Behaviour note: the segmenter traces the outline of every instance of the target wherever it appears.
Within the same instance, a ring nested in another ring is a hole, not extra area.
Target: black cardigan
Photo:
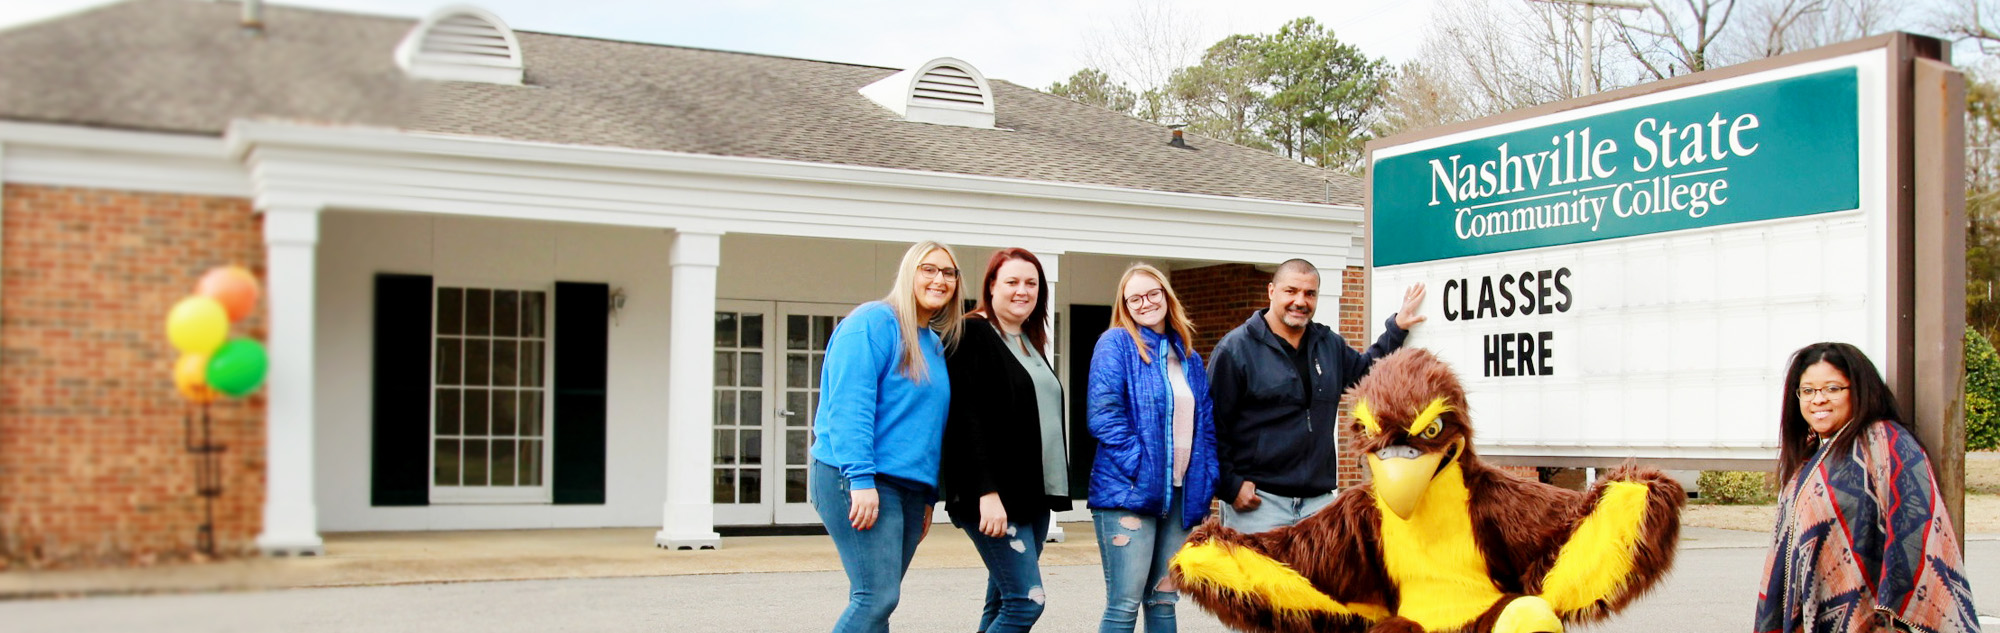
[[[952,389],[941,460],[942,489],[948,515],[962,528],[979,524],[979,499],[988,492],[998,492],[1011,522],[1017,522],[1038,510],[1067,511],[1073,507],[1068,496],[1049,496],[1044,491],[1040,418],[1034,382],[995,326],[983,318],[966,318],[960,341],[946,358]]]

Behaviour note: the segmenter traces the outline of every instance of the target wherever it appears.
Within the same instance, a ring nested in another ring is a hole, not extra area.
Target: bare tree
[[[1728,46],[1731,50],[1731,57],[1744,59],[1774,56],[1854,39],[1890,30],[1903,23],[1904,4],[1887,0],[1764,0],[1745,7],[1743,28],[1736,31]]]
[[[1133,0],[1131,10],[1110,21],[1104,29],[1085,35],[1082,57],[1085,67],[1102,69],[1114,83],[1129,87],[1138,94],[1137,115],[1150,120],[1161,121],[1177,117],[1170,100],[1163,97],[1165,88],[1176,71],[1196,64],[1204,48],[1195,20],[1180,13],[1167,0]]]
[[[1568,14],[1559,6],[1513,0],[1442,0],[1435,8],[1417,57],[1400,68],[1391,83],[1388,109],[1381,123],[1393,132],[1491,114],[1580,95],[1579,87],[1574,80],[1580,61],[1579,38],[1572,36]]]
[[[1969,39],[1978,43],[1982,52],[1989,53],[2000,52],[2000,31],[1995,28],[1996,20],[2000,20],[2000,0],[1950,0],[1935,10],[1931,20],[1935,28],[1959,39]]]
[[[1740,61],[1717,56],[1718,43],[1722,38],[1738,5],[1738,0],[1651,0],[1651,10],[1635,18],[1621,18],[1616,30],[1619,40],[1651,81],[1721,66]]]

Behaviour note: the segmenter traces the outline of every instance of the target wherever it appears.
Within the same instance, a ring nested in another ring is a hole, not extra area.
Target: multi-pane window
[[[546,371],[548,292],[540,290],[440,287],[436,288],[434,380],[434,482],[435,486],[467,488],[538,487],[545,483],[544,452],[549,437],[544,414],[548,397]]]
[[[714,376],[715,391],[713,501],[719,504],[756,504],[762,502],[764,395],[764,314],[718,311],[715,316],[715,353]]]

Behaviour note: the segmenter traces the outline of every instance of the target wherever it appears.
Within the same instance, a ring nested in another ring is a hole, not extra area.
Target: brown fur
[[[1473,449],[1464,391],[1452,369],[1424,349],[1405,349],[1380,360],[1350,394],[1368,402],[1383,432],[1370,436],[1358,422],[1350,425],[1350,449],[1363,455],[1397,443],[1428,451],[1446,450],[1463,437],[1464,449],[1452,459],[1459,462],[1473,501],[1468,510],[1495,587],[1507,595],[1465,630],[1489,632],[1501,609],[1516,596],[1538,594],[1565,541],[1594,508],[1609,482],[1636,481],[1651,488],[1641,542],[1634,550],[1635,571],[1622,592],[1581,611],[1557,614],[1568,624],[1594,622],[1617,612],[1651,589],[1671,569],[1685,494],[1679,484],[1658,471],[1627,464],[1610,473],[1585,494],[1526,480],[1484,464]],[[1342,493],[1331,506],[1295,526],[1249,536],[1221,526],[1214,516],[1190,535],[1189,544],[1220,541],[1250,548],[1294,568],[1322,592],[1341,603],[1385,604],[1393,614],[1399,601],[1395,579],[1389,578],[1381,555],[1380,516],[1367,485]],[[1276,619],[1262,600],[1211,588],[1188,590],[1190,598],[1238,630],[1289,633],[1295,631],[1366,631],[1370,633],[1422,633],[1414,622],[1394,616],[1372,625],[1354,618],[1313,617],[1309,623]],[[1418,413],[1441,395],[1453,409],[1440,417],[1444,431],[1429,439],[1411,435],[1406,427]]]

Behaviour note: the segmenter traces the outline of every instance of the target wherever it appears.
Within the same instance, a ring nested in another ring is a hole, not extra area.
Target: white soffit
[[[514,32],[494,14],[479,8],[465,5],[454,5],[438,9],[415,26],[395,49],[396,64],[413,78],[521,85],[524,71],[520,46]]]
[[[871,100],[903,117],[906,121],[979,128],[994,128],[994,101],[990,82],[973,66],[957,58],[943,57],[892,75],[862,88],[858,91]]]

